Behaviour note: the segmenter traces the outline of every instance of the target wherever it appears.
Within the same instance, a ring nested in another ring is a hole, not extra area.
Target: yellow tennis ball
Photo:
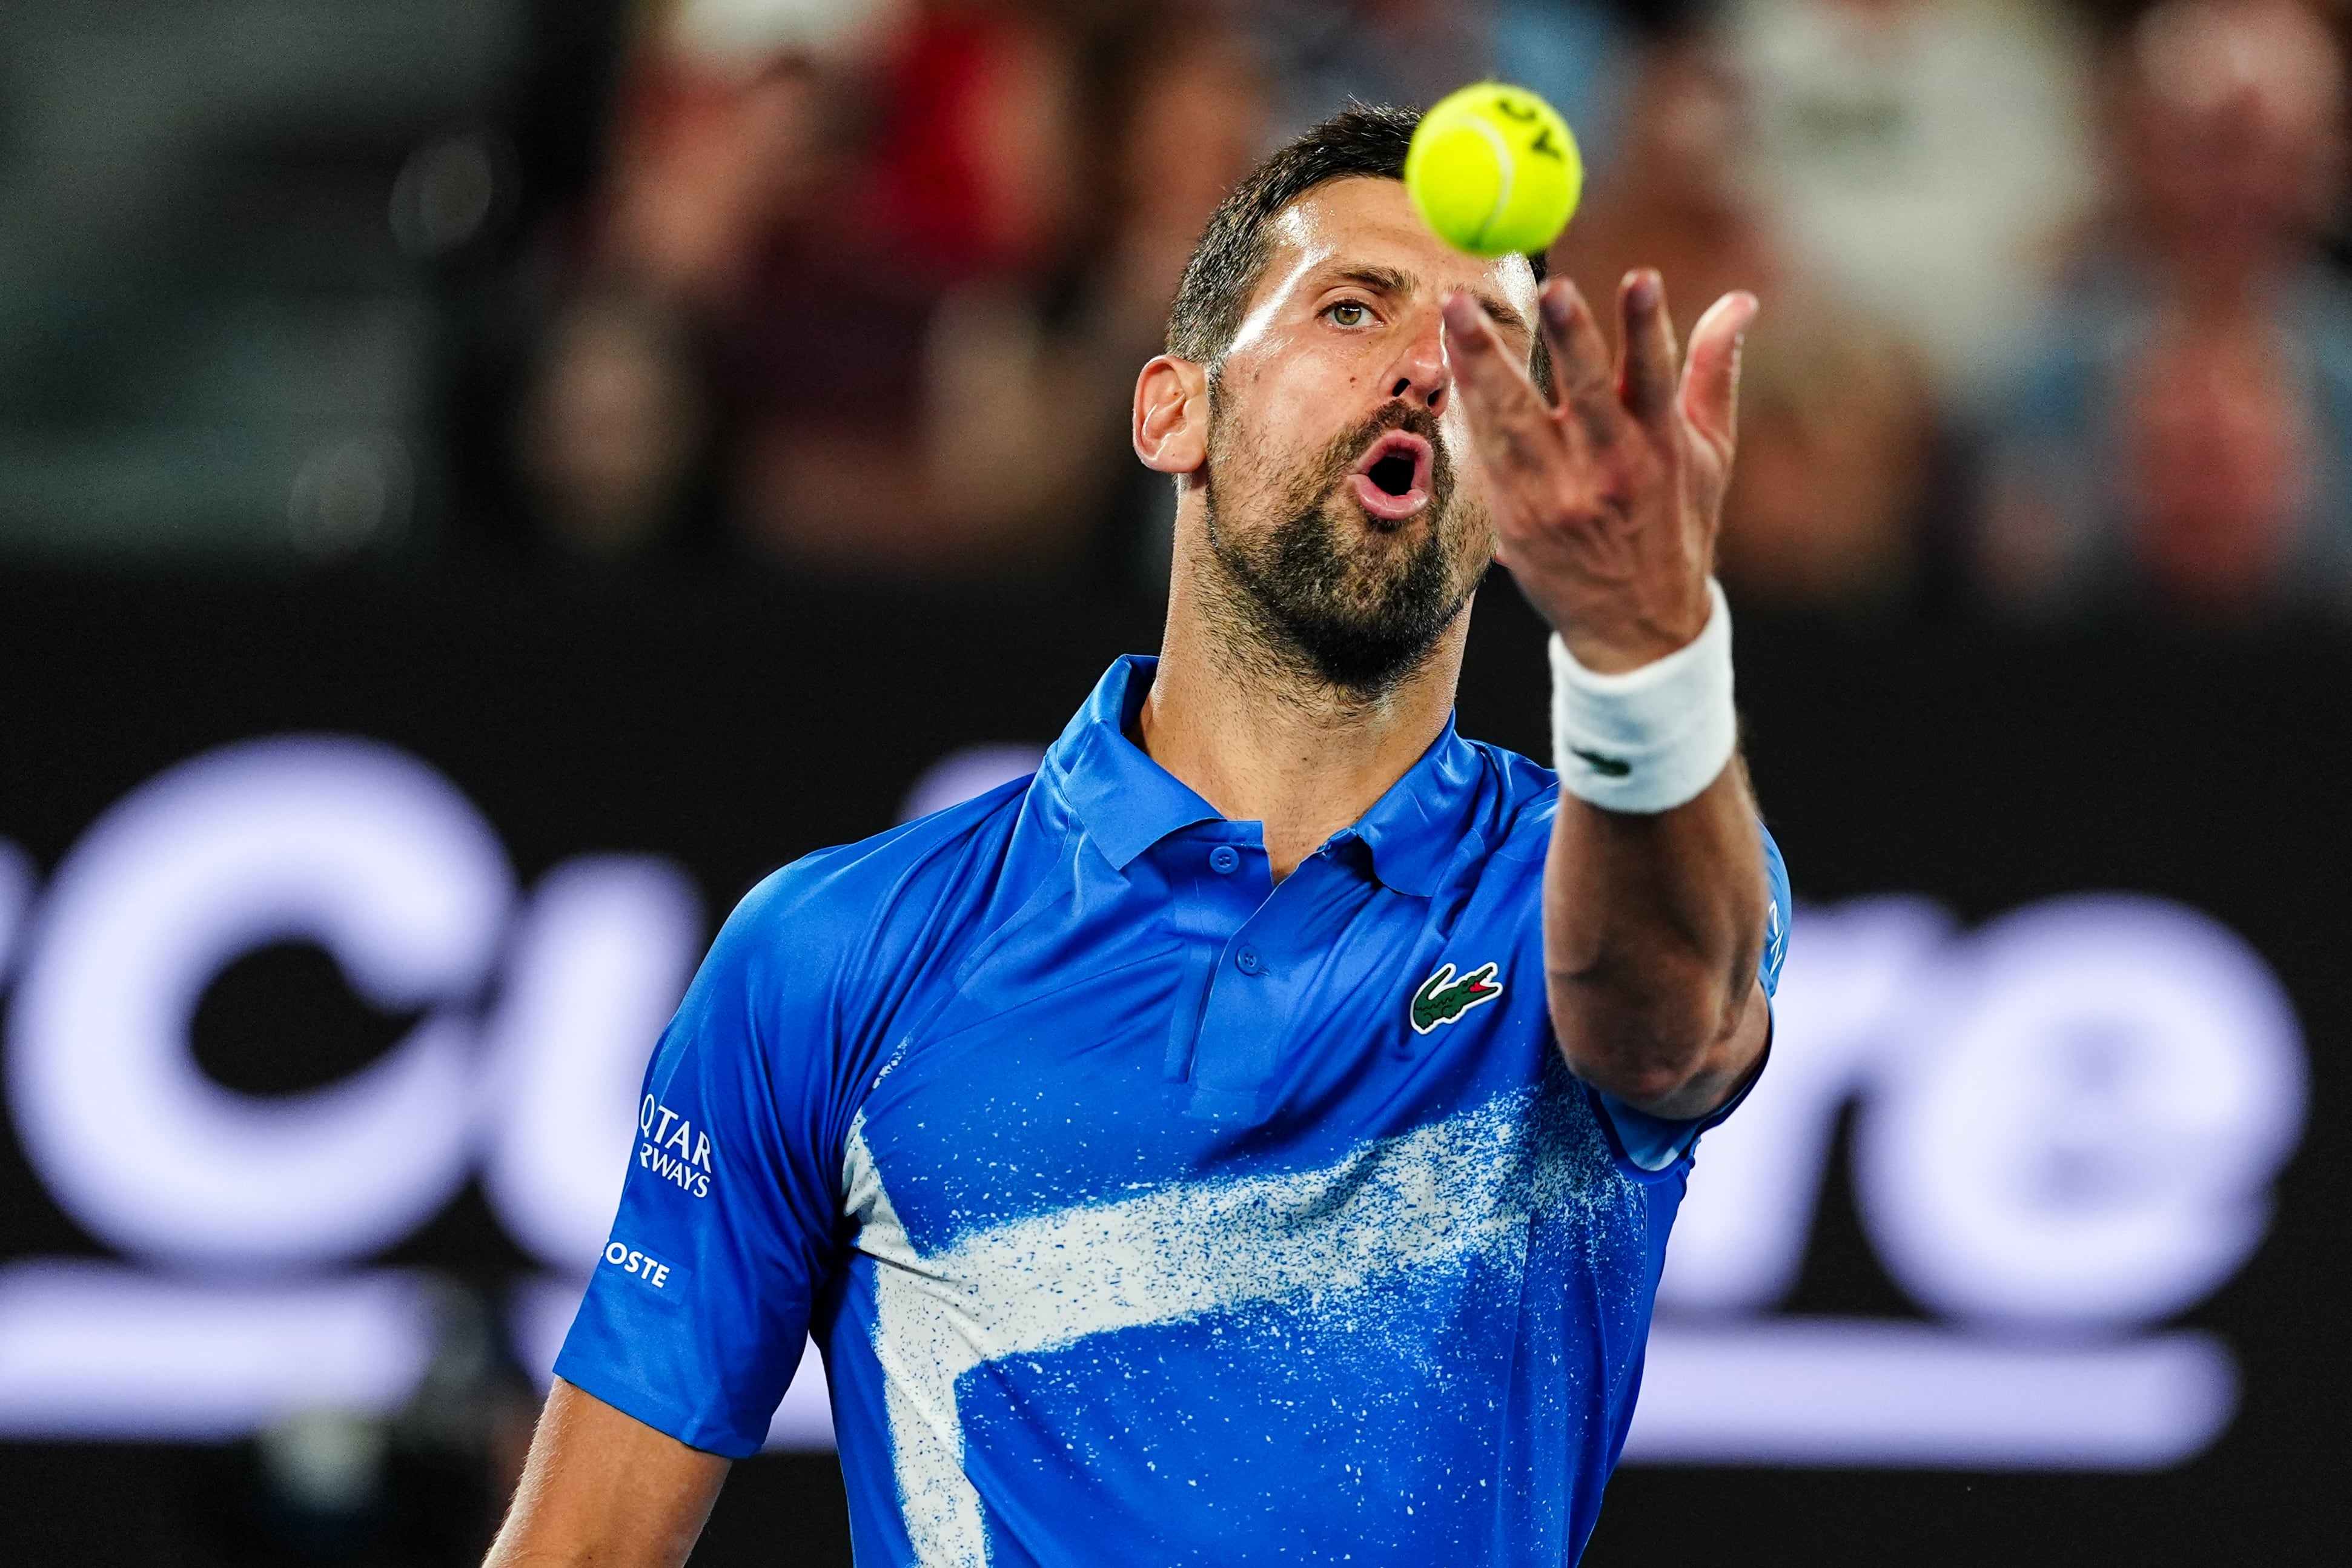
[[[1418,211],[1435,232],[1459,249],[1486,257],[1545,250],[1565,227],[1580,199],[1583,175],[1580,154],[1567,123],[1542,98],[1524,89],[1482,81],[1450,94],[1423,115],[1412,140],[1404,164],[1404,183]]]

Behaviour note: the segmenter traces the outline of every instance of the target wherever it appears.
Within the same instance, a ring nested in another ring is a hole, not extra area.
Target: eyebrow
[[[1367,264],[1342,268],[1338,275],[1341,279],[1356,282],[1380,292],[1393,295],[1409,293],[1418,281],[1413,276],[1394,268]]]
[[[1410,293],[1419,281],[1413,275],[1393,268],[1367,263],[1342,268],[1338,277],[1392,297]],[[1532,323],[1508,301],[1485,289],[1471,291],[1486,313],[1498,323],[1509,325],[1532,338]]]

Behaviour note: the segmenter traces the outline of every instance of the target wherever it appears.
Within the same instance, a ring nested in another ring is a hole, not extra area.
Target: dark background
[[[1587,1563],[2334,1563],[2352,1556],[2342,1221],[2352,1196],[2341,1050],[2352,1019],[2352,924],[2341,891],[2352,848],[2343,810],[2352,649],[2290,633],[2190,643],[2126,632],[2000,639],[1923,630],[1857,632],[1747,617],[1739,628],[1740,688],[1757,785],[1803,901],[1925,891],[1973,923],[2046,894],[2113,888],[2157,893],[2202,908],[2245,936],[2275,967],[2299,1009],[2313,1066],[2310,1119],[2265,1246],[2190,1322],[2223,1335],[2242,1363],[2243,1405],[2216,1448],[2170,1474],[2047,1476],[1631,1468],[1618,1477]],[[958,745],[1052,737],[1113,654],[1156,644],[1155,616],[1045,596],[890,595],[754,583],[721,591],[509,580],[286,585],[43,575],[0,578],[0,829],[47,871],[101,810],[165,767],[223,741],[297,730],[360,733],[407,748],[452,778],[494,822],[526,881],[569,854],[599,849],[661,852],[693,869],[715,916],[765,871],[812,848],[887,827],[917,775]],[[253,1471],[240,1448],[0,1445],[1,1558],[57,1565],[379,1561],[256,1544],[246,1523]],[[292,1090],[346,1070],[392,1035],[299,949],[233,966],[199,1012],[199,1060],[249,1092]],[[837,1474],[829,1458],[780,1455],[739,1466],[696,1562],[789,1564],[847,1561]],[[1538,626],[1501,577],[1482,595],[1459,706],[1465,732],[1542,754],[1546,691]],[[1864,1242],[1840,1168],[1827,1185],[1793,1312],[1915,1314]],[[471,1191],[380,1260],[433,1266],[490,1292],[530,1266]],[[0,1145],[0,1257],[100,1252],[49,1200],[11,1142]],[[272,1060],[272,1026],[294,1052],[300,1009],[342,1023],[348,1058]],[[257,1030],[265,1046],[207,1055],[208,1020]],[[481,1525],[480,1500],[446,1524],[447,1561]]]

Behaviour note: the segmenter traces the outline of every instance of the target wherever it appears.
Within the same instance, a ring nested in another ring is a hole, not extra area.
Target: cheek
[[[1280,388],[1276,395],[1263,399],[1258,406],[1267,450],[1277,455],[1287,469],[1319,455],[1335,438],[1363,415],[1340,395],[1345,389],[1290,385]]]
[[[1234,383],[1237,409],[1244,408],[1255,429],[1275,434],[1276,445],[1311,447],[1316,444],[1292,442],[1289,432],[1322,432],[1324,439],[1364,418],[1384,400],[1375,394],[1376,371],[1368,351],[1352,343],[1336,343],[1309,335],[1286,333],[1270,336],[1246,356],[1229,356],[1224,372]]]
[[[1483,504],[1468,503],[1457,500],[1455,507],[1458,536],[1455,551],[1457,565],[1465,579],[1474,580],[1483,573],[1489,563],[1499,559],[1499,540]]]
[[[1448,455],[1453,470],[1453,492],[1447,504],[1447,529],[1454,538],[1455,553],[1467,568],[1479,566],[1495,556],[1499,545],[1491,516],[1486,475],[1475,455],[1459,444],[1454,431],[1447,430]]]
[[[1455,460],[1457,467],[1465,471],[1470,467],[1474,437],[1468,415],[1458,387],[1449,387],[1438,417],[1438,424],[1448,452]]]
[[[1297,439],[1296,433],[1307,427],[1297,412],[1259,394],[1225,403],[1212,454],[1215,483],[1228,498],[1266,497],[1295,486],[1319,457],[1319,448]]]
[[[1479,461],[1466,419],[1454,410],[1448,410],[1441,420],[1440,430],[1453,477],[1456,504],[1470,503],[1484,508],[1486,499],[1486,478],[1483,464]]]
[[[1268,447],[1262,428],[1253,423],[1247,414],[1235,410],[1223,420],[1211,452],[1213,483],[1229,503],[1237,498],[1255,496],[1277,480],[1283,471],[1283,453]]]

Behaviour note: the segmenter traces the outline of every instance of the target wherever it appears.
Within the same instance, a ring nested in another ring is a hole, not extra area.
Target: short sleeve
[[[554,1369],[560,1377],[688,1445],[734,1458],[757,1452],[803,1353],[813,1299],[829,1264],[839,1162],[828,1156],[840,1119],[835,1105],[840,941],[796,866],[771,877],[743,901],[721,931],[656,1050],[643,1085],[636,1137],[614,1228]]]
[[[1752,1092],[1769,1060],[1770,1046],[1769,1034],[1765,1051],[1737,1092],[1707,1115],[1693,1120],[1672,1120],[1643,1113],[1601,1090],[1593,1091],[1628,1161],[1647,1172],[1664,1171],[1690,1155],[1701,1134],[1729,1117]],[[1759,825],[1768,891],[1765,934],[1758,976],[1769,999],[1776,998],[1791,928],[1793,902],[1784,860],[1769,832]]]

